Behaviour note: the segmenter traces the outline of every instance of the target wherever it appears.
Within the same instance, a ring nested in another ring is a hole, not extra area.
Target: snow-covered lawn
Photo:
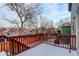
[[[44,43],[41,44],[28,50],[21,53],[15,56],[76,56],[77,55],[75,51],[71,51],[71,52],[70,54],[68,49],[67,49],[54,46],[49,45]]]

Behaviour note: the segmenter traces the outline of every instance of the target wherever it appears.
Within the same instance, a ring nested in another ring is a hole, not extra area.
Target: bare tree
[[[35,29],[35,32],[38,33],[39,29],[41,33],[45,33],[53,28],[53,21],[48,19],[49,18],[47,18],[43,16],[38,16],[40,17],[36,17],[30,20],[28,20],[28,25],[27,26]],[[26,25],[26,24],[25,23],[25,25]],[[48,31],[48,29],[49,29],[49,30]]]
[[[52,33],[54,30],[54,24],[53,20],[49,20],[48,31],[48,33]]]
[[[67,17],[67,18],[62,19],[57,22],[56,25],[58,27],[65,23],[72,22],[69,20],[71,19]]]
[[[44,33],[46,31],[46,27],[48,26],[49,23],[47,18],[46,20],[46,18],[41,16],[40,19],[40,28],[42,33]]]
[[[32,19],[32,18],[37,16],[37,15],[41,13],[40,6],[40,4],[31,4],[17,3],[9,3],[5,4],[10,10],[16,12],[18,19],[15,19],[11,20],[6,18],[4,19],[12,24],[15,24],[18,29],[19,29],[22,33],[25,28],[24,23],[26,23],[26,21]]]
[[[28,20],[28,25],[27,26],[34,29],[36,34],[38,33],[39,25],[39,21],[38,17],[35,17],[30,20]]]

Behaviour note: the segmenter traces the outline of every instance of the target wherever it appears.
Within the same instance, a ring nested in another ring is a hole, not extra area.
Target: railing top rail
[[[8,37],[4,36],[0,36],[0,40],[1,40],[3,39]]]
[[[11,36],[6,36],[9,38],[14,37],[18,37],[16,38],[20,37],[24,37],[33,36],[39,35],[40,36],[45,34],[31,34],[29,35],[23,35]]]
[[[53,37],[51,36],[62,37],[76,37],[76,35],[69,35],[57,34],[44,34],[40,33],[42,34],[36,34],[24,35],[12,36],[0,36],[0,39],[5,38],[22,38],[27,37],[31,37],[34,36],[32,37],[37,36],[44,36],[45,35],[49,36]]]
[[[76,35],[70,35],[58,34],[48,34],[46,35],[55,36],[63,36],[72,37],[76,37]]]

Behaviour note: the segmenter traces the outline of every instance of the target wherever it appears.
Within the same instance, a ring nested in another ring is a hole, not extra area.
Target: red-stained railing
[[[42,35],[40,34],[36,34],[34,35],[28,35],[16,36],[12,36],[7,38],[10,43],[10,45],[9,43],[10,49],[8,51],[10,54],[7,55],[15,55],[20,53],[24,51],[37,45],[41,43],[43,41],[41,39]]]
[[[69,36],[60,34],[47,34],[46,38],[47,37],[48,38],[43,41],[46,43],[52,45],[61,47],[66,48],[72,50],[76,50],[76,36],[74,35]]]
[[[0,52],[3,51],[7,51],[9,48],[9,43],[6,38],[5,36],[0,36]]]
[[[4,37],[6,36],[0,36],[0,51],[6,51],[7,55],[15,55],[20,53],[26,50],[38,45],[39,44],[43,42],[48,44],[57,46],[65,48],[72,50],[76,50],[76,36],[74,35],[69,36],[58,34],[36,34],[32,35],[28,35],[16,36]]]
[[[10,45],[10,49],[6,51],[8,56],[9,54],[11,56],[12,54],[12,56],[15,55],[16,55],[30,48],[30,47],[27,46],[23,44],[16,40],[12,39],[10,39],[9,42],[10,42],[9,47]]]

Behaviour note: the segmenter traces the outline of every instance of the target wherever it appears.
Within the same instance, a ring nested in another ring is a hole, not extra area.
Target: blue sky
[[[42,3],[43,11],[42,15],[54,21],[54,23],[58,22],[58,21],[67,17],[70,17],[70,13],[68,11],[68,4],[66,3],[44,3],[43,5]],[[5,7],[1,7],[3,8],[0,8],[0,18],[5,17],[9,18],[13,18],[17,16],[16,15],[15,12],[11,12],[10,10]],[[1,19],[0,20],[0,26],[5,26],[3,27],[7,26],[7,27],[11,25],[7,22]],[[1,3],[0,6],[2,5]],[[7,25],[7,23],[8,23],[8,24]]]
[[[64,3],[57,3],[59,4],[54,3],[52,4],[44,4],[44,8],[43,12],[44,10],[43,15],[44,15],[49,18],[53,20],[55,23],[61,19],[63,19],[67,17],[70,17],[70,13],[68,11],[68,4]]]

